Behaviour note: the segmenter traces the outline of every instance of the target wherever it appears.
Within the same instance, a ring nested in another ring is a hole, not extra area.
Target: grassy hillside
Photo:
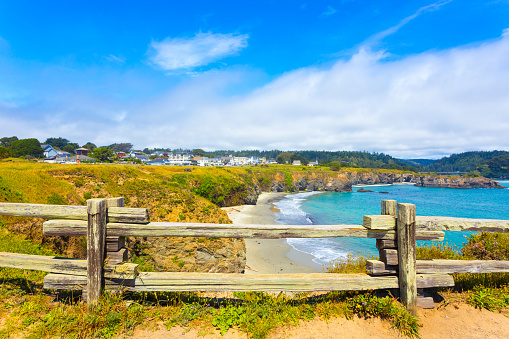
[[[206,181],[208,176],[197,173],[186,173],[183,168],[166,168],[105,165],[92,165],[72,166],[19,162],[1,162],[0,167],[0,201],[51,204],[85,205],[88,198],[106,198],[124,196],[126,207],[142,207],[149,208],[152,221],[175,221],[226,223],[230,222],[226,214],[217,205],[192,191],[202,181]],[[201,249],[215,251],[224,247],[234,249],[230,257],[218,258],[217,262],[203,263],[203,269],[210,269],[226,261],[231,267],[223,267],[222,271],[233,271],[241,269],[242,261],[235,253],[243,253],[243,240],[231,239],[198,240],[194,239],[147,238],[149,239],[131,239],[132,253],[136,255],[136,259],[150,269],[189,271],[196,270],[195,253]],[[28,218],[0,217],[1,226],[13,233],[23,235],[32,241],[65,256],[81,258],[85,257],[85,239],[73,237],[47,237],[42,235],[42,219]],[[239,181],[232,178],[233,183]]]

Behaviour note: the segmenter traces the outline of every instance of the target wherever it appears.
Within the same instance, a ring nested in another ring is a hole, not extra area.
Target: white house
[[[45,158],[48,158],[55,157],[58,155],[58,151],[55,150],[51,145],[47,144],[40,145],[42,146],[40,147],[43,148],[43,153]]]
[[[196,156],[192,159],[195,161],[196,161],[197,165],[200,166],[204,167],[205,166],[212,166],[212,165],[209,158],[207,157],[200,156]]]

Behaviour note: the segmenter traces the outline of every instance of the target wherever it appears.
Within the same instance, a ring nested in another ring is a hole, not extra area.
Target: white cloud
[[[239,52],[243,48],[247,47],[248,34],[244,34],[240,35],[230,34],[197,33],[194,38],[168,38],[160,42],[153,41],[150,46],[151,62],[162,69],[171,71],[183,69],[191,69],[196,67],[203,66]]]
[[[331,6],[328,6],[326,10],[321,14],[324,16],[329,16],[335,14],[337,12],[336,9]]]
[[[178,117],[178,122],[157,125],[158,130],[173,130],[171,140],[155,137],[150,141],[152,146],[169,144],[194,147],[242,149],[246,147],[292,149],[361,150],[385,152],[400,157],[432,157],[469,150],[509,149],[509,96],[509,37],[504,36],[500,39],[477,46],[429,52],[394,61],[385,61],[383,53],[362,49],[349,60],[339,60],[330,69],[306,68],[287,73],[263,87],[243,96],[225,99],[215,94],[215,84],[209,79],[195,79],[154,105],[154,116]],[[193,126],[187,130],[179,130],[178,126]]]
[[[347,60],[338,60],[330,67],[308,67],[289,72],[262,86],[242,94],[228,95],[230,87],[247,87],[254,74],[244,70],[209,72],[184,81],[172,89],[156,97],[148,97],[129,101],[100,97],[87,97],[81,93],[59,97],[58,106],[0,106],[0,136],[36,137],[43,140],[52,136],[62,136],[81,144],[90,141],[102,145],[118,142],[131,142],[138,148],[162,146],[214,149],[275,149],[362,150],[384,152],[401,158],[434,157],[470,150],[509,149],[509,46],[509,36],[506,29],[500,38],[488,42],[440,51],[431,51],[388,62],[384,53],[364,48]]]

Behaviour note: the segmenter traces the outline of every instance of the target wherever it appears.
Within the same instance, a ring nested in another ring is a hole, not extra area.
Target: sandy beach
[[[245,239],[247,260],[245,274],[265,273],[269,274],[286,273],[309,273],[322,271],[322,267],[312,261],[313,256],[296,250],[287,243],[285,239]],[[273,203],[287,195],[287,193],[262,193],[259,197],[256,205],[246,205],[224,208],[230,218],[234,224],[276,224],[275,220],[277,209],[274,208]]]

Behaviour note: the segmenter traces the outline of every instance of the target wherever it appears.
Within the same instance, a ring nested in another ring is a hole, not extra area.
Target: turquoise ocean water
[[[364,215],[380,214],[381,200],[390,199],[406,203],[412,203],[416,205],[417,215],[430,216],[443,216],[509,220],[509,189],[463,189],[429,188],[418,187],[411,185],[372,185],[368,186],[353,186],[353,192],[343,193],[324,193],[314,192],[294,194],[289,195],[274,204],[280,211],[275,219],[282,224],[347,224],[360,225]],[[319,264],[326,264],[330,261],[345,256],[349,253],[353,254],[361,252],[368,255],[378,255],[374,239],[346,238],[321,238],[317,239],[288,239],[288,243],[297,250],[311,254],[315,257],[314,261]],[[467,240],[464,236],[469,232],[446,232],[445,241],[456,246],[460,246]],[[367,189],[374,192],[356,192],[361,188]],[[499,181],[503,185],[509,188],[509,181]],[[431,242],[418,242],[423,245]]]

